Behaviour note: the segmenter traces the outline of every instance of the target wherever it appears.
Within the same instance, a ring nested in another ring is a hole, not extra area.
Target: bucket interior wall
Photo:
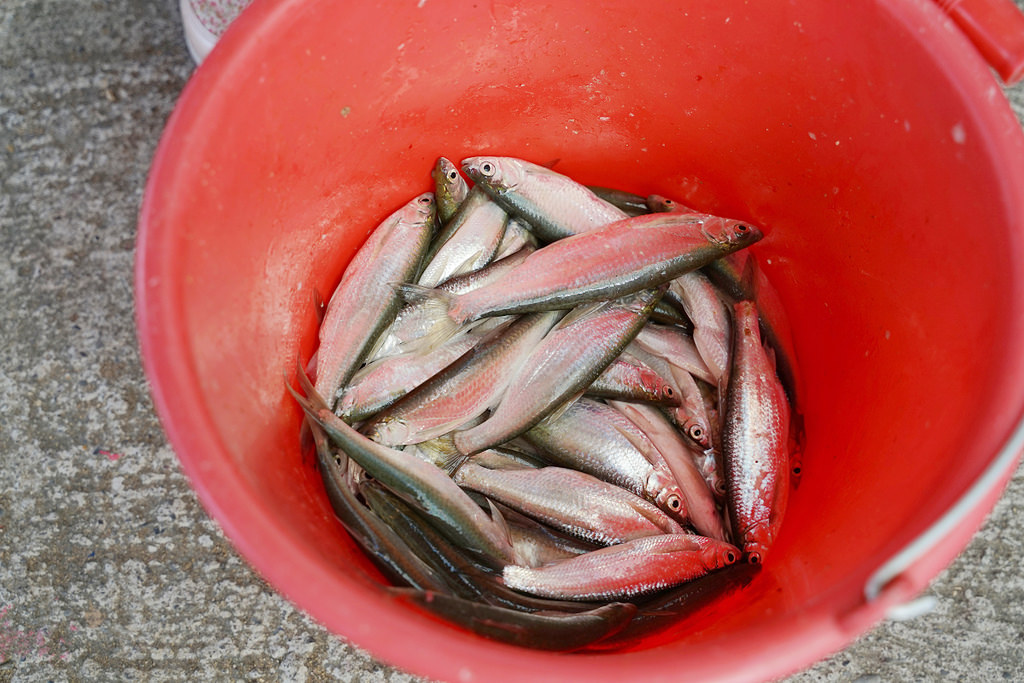
[[[708,211],[753,221],[768,233],[754,248],[789,312],[800,372],[806,435],[802,482],[793,495],[779,542],[760,575],[714,617],[697,615],[634,647],[638,663],[670,651],[675,658],[709,647],[723,657],[752,632],[766,644],[778,624],[811,625],[858,605],[865,577],[951,504],[984,468],[1021,415],[1021,228],[1008,216],[1013,199],[992,159],[998,144],[928,47],[947,26],[914,26],[908,20],[934,11],[924,3],[794,3],[685,2],[673,7],[624,3],[448,3],[431,0],[388,7],[387,19],[366,3],[286,2],[260,9],[266,28],[245,15],[189,86],[209,96],[184,100],[174,125],[192,125],[161,204],[161,225],[176,227],[158,244],[170,283],[200,401],[189,410],[204,414],[264,522],[288,534],[302,551],[288,561],[320,565],[325,605],[301,605],[341,632],[354,627],[367,640],[405,633],[448,654],[516,663],[516,652],[435,624],[371,590],[372,570],[334,520],[312,463],[303,460],[298,445],[300,413],[284,391],[282,376],[316,347],[312,291],[330,294],[352,252],[383,217],[430,184],[429,170],[439,154],[455,160],[480,153],[522,156],[589,183],[672,197]],[[382,645],[374,653],[430,673]],[[228,534],[246,526],[225,513]],[[243,552],[259,553],[255,543],[242,541]],[[345,600],[354,589],[368,602]]]

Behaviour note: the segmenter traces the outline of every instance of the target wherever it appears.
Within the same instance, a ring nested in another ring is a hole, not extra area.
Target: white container
[[[201,63],[233,20],[250,4],[252,0],[180,0],[179,3],[186,42],[190,53],[196,64]]]

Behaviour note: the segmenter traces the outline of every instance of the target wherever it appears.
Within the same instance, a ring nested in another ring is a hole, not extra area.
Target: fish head
[[[684,525],[689,522],[689,514],[686,507],[685,500],[681,487],[677,484],[671,474],[658,469],[653,469],[645,482],[645,493],[657,506],[674,519]]]
[[[720,246],[723,250],[732,251],[744,248],[761,240],[764,236],[761,230],[755,226],[742,221],[717,217],[710,217],[704,221],[702,230],[705,236],[709,241]]]
[[[409,204],[410,222],[418,222],[432,218],[436,209],[435,197],[433,192],[425,192],[412,200]]]
[[[481,157],[468,158],[462,161],[462,167],[465,173],[476,183],[487,187],[496,192],[505,192],[515,188],[520,184],[525,175],[526,167],[523,163],[516,159],[501,157]]]
[[[375,424],[367,434],[370,439],[379,443],[390,446],[406,445],[408,441],[413,434],[409,424],[403,419],[392,417],[385,417]]]
[[[697,445],[706,450],[712,447],[710,439],[711,431],[708,425],[703,420],[690,416],[683,423],[683,431],[690,440]]]
[[[455,164],[445,157],[439,157],[431,174],[437,187],[453,196],[456,196],[462,184],[462,178]]]
[[[738,535],[737,541],[741,544],[743,553],[750,564],[762,564],[770,548],[773,544],[774,538],[773,530],[769,524],[764,522],[757,522],[749,526]]]
[[[705,539],[706,543],[702,542],[701,558],[706,568],[710,570],[718,569],[732,564],[739,560],[741,555],[740,549],[729,543],[712,539]]]

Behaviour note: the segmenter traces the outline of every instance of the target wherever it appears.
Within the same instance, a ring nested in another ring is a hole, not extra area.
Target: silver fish
[[[439,318],[447,318],[445,311],[439,308],[433,300],[422,299],[404,305],[398,312],[393,322],[386,331],[382,333],[370,357],[374,359],[409,351],[426,351],[439,345],[428,339],[424,339],[436,325]],[[437,287],[438,291],[453,294],[463,293],[484,285],[501,277],[504,273],[523,262],[535,248],[526,246],[516,252],[499,260],[493,261],[481,269],[448,279]]]
[[[631,354],[638,349],[650,355],[656,356],[677,367],[684,369],[693,376],[714,385],[715,377],[701,356],[691,335],[675,327],[650,323],[641,330],[630,347]],[[643,355],[638,354],[642,360]]]
[[[506,586],[538,596],[568,600],[586,600],[627,598],[678,585],[735,562],[739,556],[739,550],[726,542],[689,534],[669,534],[640,538],[536,568],[508,564],[501,573]]]
[[[466,174],[512,214],[524,217],[543,241],[550,242],[575,234],[595,229],[627,217],[626,213],[595,195],[593,191],[566,176],[545,167],[512,157],[472,157],[462,161],[462,167]]]
[[[521,317],[493,331],[458,360],[367,422],[362,429],[373,440],[392,446],[418,443],[438,437],[458,427],[492,407],[502,396],[511,378],[533,352],[545,335],[561,316],[561,312],[550,311]]]
[[[680,276],[669,284],[669,289],[678,295],[683,303],[687,315],[694,325],[693,340],[702,358],[713,375],[714,385],[723,388],[727,385],[731,339],[729,313],[716,288],[701,271],[691,271]]]
[[[396,402],[410,391],[441,371],[471,349],[480,341],[481,337],[470,333],[454,337],[441,346],[426,353],[412,351],[384,357],[367,364],[355,374],[338,401],[335,412],[351,423],[364,420]]]
[[[655,213],[668,212],[695,212],[696,210],[682,203],[659,194],[650,194],[645,200],[645,204],[648,210]]]
[[[488,516],[444,471],[417,457],[373,442],[355,430],[334,414],[315,390],[308,386],[308,379],[306,389],[310,394],[305,398],[289,386],[289,389],[308,417],[320,426],[331,440],[370,475],[417,506],[432,518],[441,532],[454,543],[500,563],[516,561],[503,521]]]
[[[696,464],[691,453],[682,437],[663,414],[654,407],[644,405],[612,401],[611,405],[622,412],[648,436],[663,456],[676,481],[681,488],[692,523],[699,533],[720,540],[726,540],[726,533],[712,493]]]
[[[521,434],[585,389],[593,380],[625,347],[644,323],[660,293],[656,290],[649,290],[614,301],[572,311],[551,330],[523,363],[521,372],[511,379],[502,399],[486,421],[471,429],[455,432],[452,436],[455,447],[463,454],[469,455],[500,444]]]
[[[735,539],[751,563],[761,563],[773,545],[786,508],[790,483],[788,444],[789,408],[784,391],[761,341],[756,306],[749,300],[734,304],[734,326],[733,361],[726,398],[722,444],[729,490],[728,503]]]
[[[435,193],[437,204],[437,214],[440,225],[444,225],[450,220],[466,197],[469,191],[469,186],[453,162],[444,157],[439,157],[431,174],[435,184]]]
[[[454,276],[477,270],[488,264],[494,256],[503,237],[508,219],[508,213],[478,188],[473,188],[454,215],[445,226],[442,234],[438,236],[426,257],[427,264],[418,280],[419,286],[432,287]]]
[[[644,351],[642,347],[632,345],[627,348],[626,354],[634,355],[649,366],[670,384],[678,400],[678,405],[667,406],[666,412],[677,428],[703,449],[709,449],[714,446],[713,437],[715,433],[711,417],[708,413],[706,402],[698,384],[687,370],[672,363],[662,356]]]
[[[628,357],[624,352],[609,365],[586,389],[587,395],[593,397],[610,398],[665,405],[679,405],[680,399],[671,382],[634,357]]]
[[[651,501],[683,524],[688,521],[683,494],[668,468],[661,459],[653,462],[627,436],[635,427],[627,417],[611,406],[584,397],[574,402],[555,419],[544,420],[523,435],[526,440],[539,449],[552,464],[579,470],[626,489]]]
[[[526,221],[518,217],[510,217],[494,260],[500,260],[526,247],[533,249],[538,248],[538,240],[533,234],[529,225]]]
[[[637,194],[617,189],[599,186],[589,185],[587,187],[597,196],[615,206],[630,216],[641,215],[652,211],[648,206],[645,198]]]
[[[752,244],[762,237],[757,228],[736,221],[710,216],[697,217],[692,214],[650,214],[623,220],[600,229],[566,238],[536,250],[521,264],[496,281],[472,291],[453,296],[435,295],[446,300],[450,319],[456,327],[488,315],[514,314],[544,309],[567,308],[583,303],[619,297],[662,284],[725,254]]]
[[[316,390],[333,407],[338,394],[358,368],[376,338],[391,322],[401,304],[393,283],[408,281],[415,275],[429,242],[434,223],[435,205],[432,192],[417,197],[392,214],[376,228],[356,254],[330,299],[320,331],[316,377]]]
[[[469,461],[462,465],[453,476],[454,481],[465,488],[475,491],[563,532],[588,541],[609,545],[644,536],[683,532],[682,528],[659,508],[630,492],[579,471],[560,467],[553,467],[491,470]]]

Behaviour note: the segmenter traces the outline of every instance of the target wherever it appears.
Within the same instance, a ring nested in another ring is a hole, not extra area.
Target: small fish
[[[599,604],[584,604],[536,598],[512,591],[499,582],[496,574],[481,568],[433,527],[429,519],[374,480],[367,480],[360,485],[359,490],[369,507],[415,554],[439,573],[450,578],[453,593],[466,598],[481,600],[490,604],[523,611],[558,610],[576,612],[596,608]],[[516,554],[520,562],[525,559]]]
[[[442,233],[436,238],[425,258],[426,266],[417,281],[420,286],[433,287],[452,277],[480,269],[491,261],[498,249],[508,223],[508,214],[479,188],[472,188],[454,216],[446,223]]]
[[[454,362],[368,421],[361,430],[374,441],[392,446],[420,443],[443,435],[479,416],[499,402],[513,376],[534,352],[546,334],[562,315],[558,310],[521,316],[492,331]]]
[[[644,354],[636,354],[642,361],[648,356],[659,357],[671,365],[683,369],[694,377],[714,385],[715,377],[700,354],[692,335],[676,327],[657,324],[647,324],[638,334],[628,352],[633,353],[638,350]]]
[[[506,585],[513,589],[544,597],[565,600],[614,600],[625,599],[678,585],[734,563],[740,554],[737,548],[726,542],[690,534],[666,534],[635,539],[537,568],[509,564],[503,569],[502,576]]]
[[[391,588],[388,592],[397,598],[406,600],[429,612],[440,616],[468,630],[502,642],[535,649],[562,652],[574,651],[617,632],[636,614],[637,607],[629,603],[613,602],[588,611],[575,613],[555,611],[529,613],[463,599],[441,593],[411,589]]]
[[[617,358],[587,387],[586,392],[589,396],[673,406],[679,405],[680,399],[670,381],[634,357],[627,358],[625,352]]]
[[[713,376],[715,386],[722,387],[727,386],[731,338],[730,333],[730,318],[728,310],[719,295],[717,289],[701,271],[691,271],[673,280],[669,285],[669,289],[678,295],[684,305],[687,315],[694,325],[693,340],[700,354]]]
[[[618,208],[628,215],[633,216],[644,214],[652,211],[644,197],[627,191],[599,186],[587,185],[588,189],[592,191],[595,195]]]
[[[678,400],[676,405],[667,405],[665,411],[674,425],[694,443],[704,449],[713,448],[714,429],[703,394],[693,376],[684,368],[674,364],[662,356],[645,352],[641,346],[630,346],[626,352],[637,357],[670,383]]]
[[[425,352],[439,345],[427,336],[436,325],[439,317],[446,318],[445,311],[439,309],[434,301],[426,299],[404,304],[398,312],[393,322],[385,332],[381,334],[373,350],[368,357],[375,360],[386,356],[409,351]],[[438,290],[452,295],[470,291],[495,280],[520,263],[535,249],[531,246],[527,246],[504,258],[493,261],[483,268],[450,278],[437,286]]]
[[[624,488],[657,505],[678,521],[685,524],[688,520],[683,495],[667,466],[659,459],[654,462],[633,443],[637,439],[631,433],[636,427],[624,414],[609,405],[584,397],[574,402],[556,418],[543,421],[524,434],[525,439],[543,452],[546,459],[553,464],[579,470]]]
[[[333,452],[322,429],[314,422],[310,428],[315,443],[319,469],[329,501],[336,515],[356,542],[388,577],[419,589],[447,592],[451,590],[448,581],[440,574],[417,557],[403,540],[387,525],[360,503],[350,487],[347,471],[347,455]]]
[[[537,238],[533,234],[528,223],[519,217],[511,216],[506,226],[505,231],[494,258],[495,261],[502,259],[527,247],[534,251],[539,246]]]
[[[644,536],[671,533],[683,533],[682,527],[656,506],[624,489],[577,470],[552,466],[539,468],[503,469],[492,470],[476,464],[469,460],[457,469],[453,477],[455,482],[562,532],[590,542],[609,545]]]
[[[670,213],[674,212],[683,213],[696,212],[696,210],[682,203],[658,194],[652,194],[647,196],[644,202],[647,209],[653,213]]]
[[[725,540],[727,536],[712,493],[696,464],[686,442],[660,411],[653,407],[646,405],[612,401],[611,405],[622,412],[647,435],[664,458],[683,494],[691,522],[699,533],[715,539]]]
[[[515,560],[511,544],[502,524],[491,518],[448,477],[443,470],[415,456],[377,444],[356,431],[327,408],[326,403],[309,384],[300,368],[299,377],[308,396],[304,397],[287,384],[288,389],[310,419],[321,427],[332,441],[371,476],[417,505],[434,519],[439,528],[450,540],[498,565]]]
[[[543,241],[550,242],[575,234],[596,229],[627,217],[626,213],[600,198],[584,186],[572,179],[548,168],[519,159],[508,157],[472,157],[462,161],[462,168],[470,178],[512,214],[521,216],[529,222],[535,234]]]
[[[431,174],[435,184],[435,193],[437,204],[437,219],[442,226],[449,222],[469,193],[469,185],[459,172],[454,163],[444,157],[439,157]]]
[[[754,301],[758,310],[762,339],[775,351],[777,371],[792,405],[798,405],[798,378],[796,374],[795,349],[785,309],[778,293],[759,266],[755,255],[747,250],[728,255],[705,266],[701,271],[733,302],[744,300]]]
[[[525,261],[496,281],[460,295],[436,295],[446,301],[450,320],[457,326],[488,316],[572,307],[584,303],[615,298],[660,285],[725,254],[747,246],[762,238],[758,228],[739,222],[710,216],[696,217],[689,214],[651,214],[626,219],[600,229],[566,238],[536,250]],[[420,295],[430,296],[430,289]]]
[[[654,303],[660,295],[660,290],[647,290],[618,300],[576,309],[561,320],[523,361],[522,368],[509,382],[503,396],[486,421],[475,427],[452,434],[455,447],[463,454],[470,455],[509,440],[523,433],[580,393],[617,357],[645,322]]]
[[[600,546],[582,541],[556,532],[547,526],[504,506],[500,506],[509,524],[510,537],[517,557],[522,565],[536,567],[585,553]]]
[[[728,506],[735,540],[751,563],[762,563],[775,541],[787,504],[790,480],[788,444],[789,408],[784,390],[761,340],[756,306],[751,300],[734,303],[734,325],[733,360],[724,413],[722,445],[729,491]]]
[[[401,303],[393,284],[411,280],[419,268],[430,239],[435,219],[435,203],[432,193],[424,193],[409,202],[382,222],[355,255],[330,299],[320,330],[315,390],[333,407],[338,395],[358,368],[378,335],[391,323]]]
[[[438,348],[426,353],[412,351],[384,357],[367,364],[355,374],[342,394],[336,407],[336,413],[350,423],[362,421],[395,403],[416,387],[438,373],[469,351],[480,341],[481,337],[474,334],[463,334],[449,340]]]
[[[791,409],[789,434],[792,466],[791,472],[794,483],[798,482],[801,474],[801,451],[804,433],[803,416],[799,409],[800,379],[797,373],[794,342],[785,308],[777,291],[758,264],[756,257],[751,253],[745,251],[735,253],[711,263],[702,270],[732,301],[753,300],[758,310],[761,336],[767,346],[773,350],[777,374],[786,391]]]
[[[640,639],[666,627],[679,624],[685,619],[705,609],[711,609],[712,604],[748,586],[762,569],[759,565],[736,562],[645,600],[635,600],[639,611],[624,629],[592,646],[595,651],[622,650],[640,643]]]

